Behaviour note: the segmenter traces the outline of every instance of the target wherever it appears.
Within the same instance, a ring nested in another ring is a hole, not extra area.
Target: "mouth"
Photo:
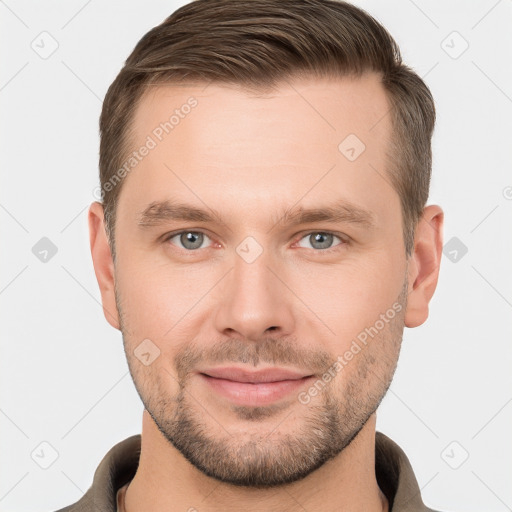
[[[238,405],[253,406],[259,406],[266,405],[284,398],[300,388],[313,379],[314,375],[283,368],[270,368],[252,372],[233,367],[206,369],[199,373],[200,378],[206,383],[210,390]]]

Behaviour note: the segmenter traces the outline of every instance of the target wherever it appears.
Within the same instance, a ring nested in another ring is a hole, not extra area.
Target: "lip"
[[[311,380],[313,376],[287,369],[277,368],[267,369],[251,372],[238,368],[221,368],[209,369],[198,374],[211,390],[238,405],[249,406],[263,406],[284,398],[304,385]]]
[[[292,380],[298,380],[311,375],[284,368],[269,368],[256,371],[249,371],[235,367],[223,367],[217,368],[207,369],[201,372],[211,377],[244,383],[251,383],[256,384]]]

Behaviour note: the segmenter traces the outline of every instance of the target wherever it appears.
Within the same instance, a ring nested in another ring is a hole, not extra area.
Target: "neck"
[[[353,441],[337,456],[300,481],[279,488],[265,489],[252,489],[223,483],[205,475],[191,464],[163,437],[148,413],[144,410],[140,459],[136,474],[127,489],[125,497],[125,511],[132,512],[185,510],[207,512],[228,512],[243,509],[248,512],[257,510],[291,512],[307,510],[311,512],[352,511],[382,512],[388,510],[387,501],[377,484],[375,472],[375,413],[369,420]]]

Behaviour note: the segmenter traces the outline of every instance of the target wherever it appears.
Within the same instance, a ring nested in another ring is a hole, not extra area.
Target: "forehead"
[[[353,202],[374,206],[377,214],[389,204],[391,190],[386,179],[387,152],[391,131],[388,100],[378,75],[368,72],[362,76],[337,79],[305,79],[283,82],[272,91],[249,91],[238,86],[218,84],[161,85],[150,87],[143,96],[135,112],[132,127],[132,148],[136,151],[145,145],[151,147],[129,172],[121,196],[131,196],[128,205],[119,200],[120,206],[139,211],[150,202],[174,198],[196,203],[202,197],[228,208],[231,201],[250,206],[255,200],[261,206],[279,196],[283,207],[289,206],[303,196],[306,203],[325,194],[335,196],[337,190]]]
[[[143,140],[146,135],[153,134],[158,139],[179,138],[181,132],[185,132],[188,117],[201,119],[201,123],[194,123],[194,134],[197,140],[204,138],[216,144],[228,144],[239,136],[239,130],[244,130],[246,137],[264,138],[266,148],[273,143],[265,134],[285,127],[291,136],[287,140],[300,142],[307,138],[312,143],[336,144],[343,135],[353,133],[364,143],[370,143],[375,148],[375,139],[382,140],[389,136],[390,126],[390,105],[378,74],[366,73],[361,76],[332,79],[307,78],[282,81],[270,91],[247,90],[241,86],[215,83],[204,83],[184,85],[152,85],[144,93],[135,112],[132,125],[135,142]],[[163,126],[166,122],[171,124],[171,130],[167,131]],[[283,133],[277,144],[281,144],[287,133]]]

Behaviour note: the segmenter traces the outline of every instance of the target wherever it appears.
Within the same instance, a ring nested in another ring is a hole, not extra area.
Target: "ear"
[[[89,232],[91,252],[95,274],[101,291],[103,310],[106,320],[116,329],[120,329],[119,317],[115,299],[114,282],[114,265],[106,232],[104,222],[104,214],[103,205],[98,202],[93,202],[89,208],[88,215]]]
[[[444,213],[438,205],[430,205],[425,208],[416,229],[413,253],[410,257],[408,275],[409,284],[405,323],[406,327],[416,327],[424,323],[428,316],[428,306],[436,288],[438,280],[440,264],[442,254]]]

